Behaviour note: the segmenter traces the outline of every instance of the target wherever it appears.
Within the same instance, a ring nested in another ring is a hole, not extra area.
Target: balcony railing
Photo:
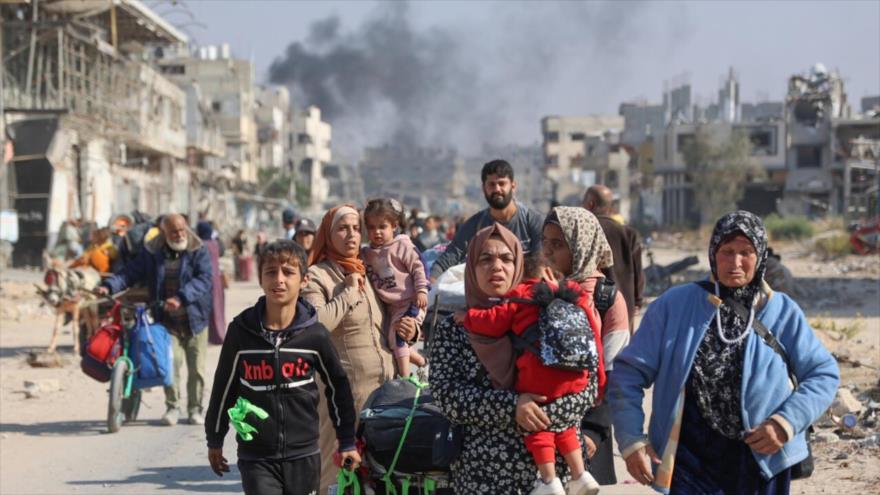
[[[3,80],[2,98],[6,112],[47,112],[68,114],[82,122],[83,127],[133,145],[183,158],[185,154],[185,135],[182,112],[185,95],[181,90],[166,80],[147,64],[122,58],[116,50],[101,39],[88,34],[73,23],[65,21],[46,21],[34,23],[4,23],[0,69]]]

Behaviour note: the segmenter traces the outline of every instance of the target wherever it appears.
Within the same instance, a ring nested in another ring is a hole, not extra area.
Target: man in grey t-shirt
[[[512,166],[507,161],[498,159],[489,162],[484,165],[481,172],[482,188],[489,207],[473,215],[457,230],[454,238],[443,253],[432,266],[430,276],[432,284],[444,272],[451,267],[465,261],[468,243],[480,229],[497,222],[510,230],[519,238],[525,254],[540,251],[542,239],[543,217],[537,212],[514,200],[514,193],[517,187]]]

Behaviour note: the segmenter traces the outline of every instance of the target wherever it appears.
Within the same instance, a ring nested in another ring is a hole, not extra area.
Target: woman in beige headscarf
[[[542,248],[549,265],[569,280],[577,282],[586,293],[591,294],[590,301],[599,281],[605,277],[603,270],[609,273],[613,262],[611,248],[595,215],[581,207],[555,207],[547,216],[544,223]],[[616,476],[614,471],[610,409],[603,402],[588,412],[581,424],[586,452],[590,459],[589,471],[601,485],[616,484]],[[605,369],[606,373],[612,372],[614,358],[629,341],[630,334],[627,307],[622,295],[618,290],[614,301],[603,315],[594,308],[597,319],[601,321],[601,330]]]
[[[540,404],[537,396],[493,387],[493,382],[502,385],[513,382],[515,355],[508,337],[487,340],[474,337],[451,316],[438,323],[432,335],[430,353],[432,394],[441,410],[452,421],[463,426],[461,454],[451,467],[451,484],[455,493],[470,494],[499,493],[515,495],[524,495],[530,492],[536,480],[536,467],[522,439],[522,432],[552,431],[559,432],[582,418],[584,413],[592,404],[596,394],[595,381],[581,393],[567,395],[548,404]],[[487,307],[493,304],[492,298],[501,297],[517,284],[522,275],[523,256],[520,242],[509,230],[497,223],[479,231],[468,247],[465,284],[467,302],[470,307]],[[561,462],[556,465],[557,475],[564,480],[568,475],[568,466]]]
[[[351,384],[356,411],[359,412],[370,393],[394,376],[394,362],[388,345],[385,328],[385,310],[365,277],[365,268],[359,256],[361,241],[361,224],[359,212],[352,205],[343,205],[327,211],[317,232],[314,246],[310,255],[309,282],[301,295],[316,308],[319,321],[327,328]],[[321,493],[325,493],[336,477],[338,470],[333,464],[332,454],[336,451],[334,431],[327,416],[326,407],[321,405],[320,439],[322,458]],[[411,318],[402,318],[399,330],[401,336],[408,340],[415,335],[415,326]]]

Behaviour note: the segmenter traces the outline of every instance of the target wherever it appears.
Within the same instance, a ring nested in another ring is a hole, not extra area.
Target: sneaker
[[[540,479],[536,480],[534,488],[529,493],[529,495],[566,495],[565,491],[561,482],[558,477],[552,480],[551,482],[547,483]]]
[[[189,415],[188,420],[188,424],[193,425],[204,425],[205,421],[203,416],[201,413],[197,412]]]
[[[579,479],[572,479],[568,484],[566,492],[566,495],[594,495],[599,494],[600,486],[590,473],[585,471]]]
[[[168,426],[172,426],[178,423],[179,416],[179,412],[176,408],[172,408],[167,410],[160,420],[162,425]]]

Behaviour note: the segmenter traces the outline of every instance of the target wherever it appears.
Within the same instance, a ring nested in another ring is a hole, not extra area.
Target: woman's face
[[[515,268],[515,257],[509,247],[498,238],[490,238],[485,243],[477,259],[476,274],[476,280],[479,287],[483,292],[493,297],[501,297],[511,289]]]
[[[717,275],[720,283],[729,288],[741,288],[751,282],[755,274],[757,259],[757,253],[754,246],[748,238],[742,235],[737,235],[732,239],[720,245],[715,255]]]
[[[343,216],[339,221],[331,234],[331,243],[334,249],[342,256],[352,258],[358,255],[360,248],[361,240],[360,223],[358,215],[351,213]]]
[[[549,223],[544,226],[543,233],[543,254],[547,262],[550,267],[566,276],[570,275],[572,271],[572,253],[565,239],[561,228],[555,224]]]

